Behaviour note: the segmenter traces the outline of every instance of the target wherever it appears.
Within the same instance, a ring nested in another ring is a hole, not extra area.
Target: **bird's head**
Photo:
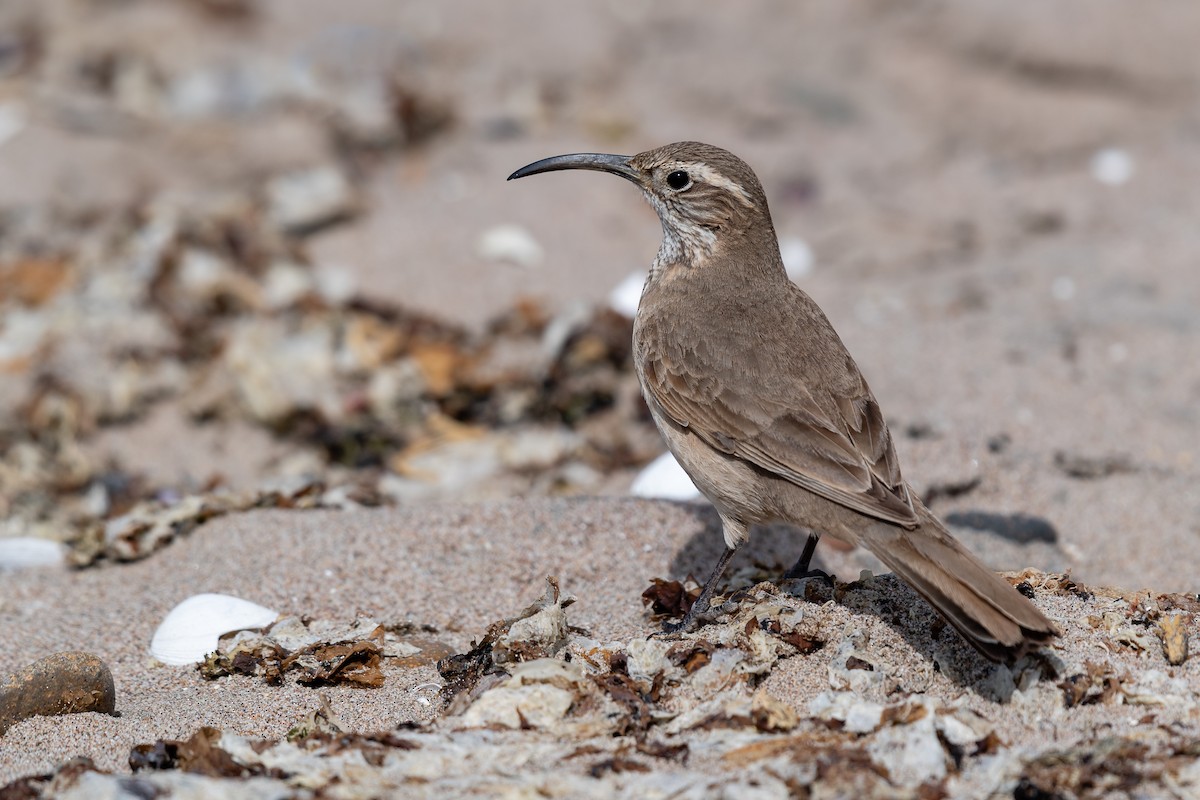
[[[744,161],[724,149],[697,142],[679,142],[630,156],[590,153],[569,154],[539,160],[512,173],[508,180],[556,170],[585,169],[607,172],[623,177],[638,185],[660,218],[665,237],[654,266],[660,269],[673,264],[697,266],[708,260],[716,251],[749,234],[767,235],[774,250],[774,234],[763,190],[755,174]]]

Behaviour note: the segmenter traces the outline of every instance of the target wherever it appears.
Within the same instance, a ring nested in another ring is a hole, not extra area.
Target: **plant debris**
[[[519,612],[491,623],[468,651],[440,658],[444,708],[433,720],[388,731],[354,732],[324,697],[278,740],[252,738],[206,727],[185,740],[160,740],[132,749],[130,767],[164,793],[186,772],[197,797],[228,795],[228,782],[253,780],[258,792],[295,788],[375,796],[397,790],[422,798],[535,789],[550,796],[656,795],[707,796],[716,787],[741,795],[754,786],[772,796],[811,795],[926,798],[953,796],[968,775],[1007,796],[1096,796],[1130,787],[1200,787],[1197,752],[1180,723],[1155,724],[1156,714],[1200,711],[1200,697],[1170,669],[1163,647],[1135,652],[1123,646],[1109,654],[1069,642],[1006,667],[985,663],[957,641],[970,660],[942,659],[938,670],[970,689],[933,692],[927,656],[880,642],[878,627],[901,623],[929,638],[920,647],[941,654],[941,633],[929,632],[930,609],[918,610],[913,593],[892,576],[864,576],[852,583],[835,583],[833,597],[811,602],[799,584],[794,595],[765,581],[728,593],[707,626],[685,635],[600,642],[568,621],[573,601],[551,577],[543,596]],[[287,673],[316,684],[344,681],[352,671],[411,657],[412,642],[436,633],[414,625],[386,627],[366,618],[348,625],[288,618],[260,634],[229,635],[202,669],[224,674],[239,672],[277,681]],[[1125,593],[1081,586],[1068,577],[1027,571],[1009,579],[1030,585],[1037,601],[1055,594],[1100,623],[1148,630],[1195,625],[1188,596]],[[1101,729],[1067,749],[1007,741],[998,718],[1025,714],[1096,713],[1112,707],[1140,708],[1138,735],[1121,737]],[[95,794],[111,781],[130,780],[79,762],[50,777],[27,778],[5,790],[36,797],[74,785]],[[820,676],[817,694],[803,703],[785,702],[778,681],[797,665]]]
[[[414,644],[417,640],[396,635],[374,620],[359,618],[349,626],[317,621],[306,621],[296,617],[284,617],[262,633],[240,632],[223,638],[217,651],[208,655],[198,668],[204,679],[213,680],[234,674],[258,677],[269,684],[278,685],[291,673],[299,683],[310,686],[341,684],[377,689],[384,684],[383,659],[395,659],[406,667],[432,663],[446,652],[446,646],[434,640],[421,640],[421,645]]]

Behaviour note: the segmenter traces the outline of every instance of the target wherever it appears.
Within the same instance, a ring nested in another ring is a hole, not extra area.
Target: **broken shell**
[[[155,632],[150,645],[150,654],[162,663],[173,665],[186,665],[201,661],[207,654],[217,650],[219,639],[224,634],[241,630],[263,628],[274,622],[278,616],[278,612],[239,598],[227,595],[206,593],[193,596],[181,602],[171,610]]]
[[[633,495],[639,497],[685,501],[697,499],[701,494],[690,478],[670,452],[661,455],[644,468],[635,479],[630,490]]]
[[[522,227],[510,224],[503,224],[492,227],[483,233],[477,246],[477,255],[486,260],[496,262],[507,262],[520,267],[529,268],[539,266],[543,259],[543,251],[540,245],[530,232]]]
[[[33,537],[13,537],[0,539],[0,573],[30,568],[61,566],[65,563],[66,545],[48,539]]]

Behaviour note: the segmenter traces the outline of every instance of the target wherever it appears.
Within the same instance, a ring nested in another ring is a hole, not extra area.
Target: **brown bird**
[[[699,598],[675,630],[690,630],[706,612],[716,583],[753,524],[779,521],[802,526],[869,549],[937,609],[970,643],[991,660],[1009,662],[1059,633],[1054,624],[1023,596],[964,548],[923,504],[903,478],[888,426],[862,374],[823,312],[811,298],[787,278],[763,188],[749,165],[725,150],[697,142],[679,142],[631,156],[586,153],[549,157],[516,170],[509,179],[557,170],[588,169],[618,174],[640,187],[660,218],[664,237],[642,292],[633,332],[635,364],[646,402],[671,452],[721,516],[726,547]],[[805,574],[818,536],[812,533],[791,575]]]

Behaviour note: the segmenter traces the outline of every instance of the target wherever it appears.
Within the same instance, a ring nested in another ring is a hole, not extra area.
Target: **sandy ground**
[[[202,726],[269,740],[279,739],[316,705],[321,691],[349,730],[366,733],[435,717],[439,677],[432,667],[386,669],[384,687],[312,689],[289,680],[275,688],[248,676],[205,681],[194,668],[165,666],[150,659],[147,647],[154,628],[173,604],[197,592],[225,592],[292,614],[342,621],[359,614],[384,622],[434,625],[436,638],[462,651],[495,619],[511,615],[541,593],[547,574],[577,599],[568,619],[598,642],[639,642],[655,629],[637,598],[650,577],[704,570],[720,547],[715,520],[702,506],[651,501],[584,499],[347,512],[257,512],[222,518],[141,563],[84,572],[30,571],[8,579],[0,619],[7,634],[0,670],[14,669],[48,652],[79,648],[97,654],[112,667],[118,691],[118,717],[95,714],[31,718],[5,733],[0,781],[49,772],[72,756],[89,756],[101,770],[126,771],[130,747],[163,739],[185,740]],[[981,715],[1024,762],[1078,745],[1096,746],[1105,734],[1153,743],[1156,736],[1197,736],[1196,698],[1200,696],[1200,660],[1170,669],[1156,647],[1141,655],[1087,624],[1083,617],[1120,606],[1115,600],[1038,590],[1039,601],[1068,634],[1053,654],[1063,674],[1026,683],[1016,695],[995,694],[1012,673],[986,663],[949,630],[932,635],[927,606],[896,612],[911,604],[911,594],[877,608],[862,590],[850,590],[840,603],[800,603],[808,625],[833,638],[813,655],[780,659],[759,686],[802,714],[834,681],[838,637],[868,637],[857,651],[897,683],[884,695],[868,684],[858,690],[860,701],[918,697]],[[1094,660],[1124,679],[1128,699],[1064,709],[1057,682]],[[769,530],[754,540],[732,565],[731,588],[746,588],[762,573],[753,564],[782,565],[794,554],[798,539]],[[1011,784],[1017,775],[983,759],[970,759],[952,784],[971,795]],[[684,733],[672,741],[690,741],[696,754],[687,774],[696,786],[741,775],[706,760],[704,738]],[[1153,672],[1188,689],[1174,698],[1140,698],[1132,688]],[[548,779],[539,768],[528,771],[531,786]],[[567,774],[588,766],[574,761]],[[712,627],[697,635],[716,637]],[[898,773],[893,788],[905,788]]]
[[[1068,571],[1083,583],[1195,594],[1200,563],[1200,370],[1200,274],[1194,213],[1200,166],[1200,85],[1192,36],[1200,11],[1185,7],[1099,8],[1083,0],[1021,8],[980,2],[695,4],[482,3],[411,4],[261,0],[248,20],[214,18],[197,2],[17,1],[0,6],[0,115],[19,122],[0,135],[0,212],[119,209],[162,192],[237,187],[336,157],[324,122],[288,107],[193,116],[161,110],[132,79],[101,101],[79,88],[97,55],[134,53],[162,84],[235,63],[278,72],[303,61],[352,77],[398,57],[405,80],[451,107],[456,124],[418,146],[353,162],[363,213],[303,239],[305,263],[347,275],[362,295],[478,329],[521,297],[536,296],[552,311],[601,302],[621,278],[649,263],[659,241],[658,221],[627,185],[595,175],[557,175],[507,185],[505,175],[535,158],[570,151],[633,152],[685,137],[730,147],[754,166],[766,188],[780,238],[808,243],[814,263],[797,281],[820,303],[860,364],[891,423],[907,478],[973,548],[998,569]],[[256,512],[215,520],[141,564],[0,576],[0,674],[59,649],[89,649],[112,665],[120,695],[117,720],[87,715],[27,720],[0,737],[0,784],[85,752],[105,768],[120,768],[131,744],[188,735],[201,725],[275,739],[314,705],[314,692],[292,684],[270,689],[245,677],[206,683],[190,672],[149,664],[147,638],[172,604],[197,591],[227,591],[284,611],[338,619],[361,613],[436,625],[449,644],[462,649],[491,621],[527,604],[550,573],[580,599],[570,617],[601,639],[630,639],[649,629],[637,598],[649,578],[704,573],[719,544],[706,512],[616,498],[474,506],[470,492],[457,505],[356,512]],[[196,420],[173,394],[143,414],[103,425],[83,446],[160,486],[197,485],[216,473],[237,489],[267,478],[294,446],[241,419]],[[431,667],[389,671],[386,691],[328,688],[333,705],[360,732],[429,716],[416,687],[437,677]],[[542,253],[520,266],[480,255],[481,236],[498,224],[520,225]],[[803,712],[817,684],[790,658],[769,678],[780,697]],[[4,367],[0,412],[15,420],[36,377],[33,369]],[[795,550],[791,533],[765,531],[740,563],[789,561]],[[847,579],[875,565],[868,556],[822,546],[822,564]],[[16,32],[40,30],[40,67],[23,71]],[[1044,736],[1044,725],[1019,725],[1000,709],[1015,742]],[[1162,668],[1161,656],[1119,655],[1124,669]],[[621,493],[635,470],[605,475],[604,491]],[[1066,716],[1063,742],[1075,742],[1085,721]],[[1124,706],[1103,706],[1097,724],[1116,725]],[[1196,712],[1176,709],[1174,721],[1194,726]],[[1179,671],[1195,687],[1195,658]],[[1089,645],[1068,645],[1077,662]],[[1063,605],[1062,615],[1097,611]]]

